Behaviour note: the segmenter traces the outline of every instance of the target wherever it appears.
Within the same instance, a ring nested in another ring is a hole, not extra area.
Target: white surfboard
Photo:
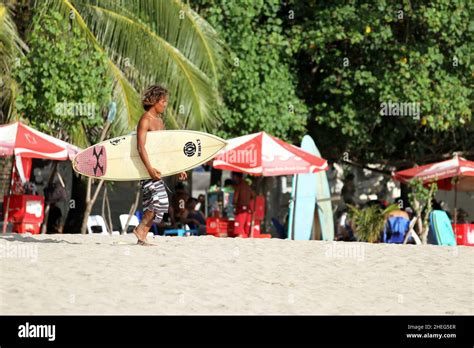
[[[162,173],[162,177],[168,176],[192,169],[212,159],[226,144],[225,140],[210,134],[196,131],[176,130],[148,131],[145,146],[151,165]],[[88,148],[76,155],[73,161],[73,167],[75,171],[85,176],[114,181],[130,181],[150,178],[148,173],[137,151],[137,139],[136,134],[131,134],[109,139]]]

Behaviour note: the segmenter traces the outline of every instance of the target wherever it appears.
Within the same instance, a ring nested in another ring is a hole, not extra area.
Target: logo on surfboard
[[[97,146],[94,146],[93,151],[93,156],[95,157],[96,161],[94,168],[93,166],[93,171],[95,176],[100,176],[104,175],[104,166],[102,165],[100,165],[100,158],[103,154],[104,150],[104,146],[100,146],[100,150],[98,153],[96,150]],[[97,174],[97,171],[100,170],[99,174]]]
[[[191,157],[195,155],[197,149],[197,156],[200,157],[201,155],[201,143],[200,139],[196,139],[197,146],[194,142],[191,141],[186,143],[183,149],[183,151],[186,156]]]
[[[183,150],[184,154],[189,157],[192,157],[196,152],[196,144],[195,146],[194,142],[187,142],[184,147]]]
[[[119,138],[112,140],[110,140],[110,144],[114,145],[114,146],[118,144],[122,141],[125,140],[125,137],[121,137],[123,138]]]

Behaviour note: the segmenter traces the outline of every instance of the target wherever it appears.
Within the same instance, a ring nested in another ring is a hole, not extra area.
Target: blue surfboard
[[[327,171],[321,171],[315,174],[316,178],[316,198],[317,218],[315,224],[316,233],[314,234],[321,236],[321,240],[334,241],[334,222],[331,198],[331,194],[327,175]],[[313,154],[319,157],[322,157],[316,146]]]
[[[453,246],[457,245],[456,240],[449,217],[447,216],[446,212],[439,210],[434,210],[430,213],[429,220],[429,224],[428,243],[431,244],[449,246]]]
[[[289,239],[300,240],[310,240],[312,232],[316,200],[316,191],[317,181],[316,174],[301,174],[295,175],[293,179],[292,200],[290,204],[289,224],[288,225],[289,230],[288,233]],[[304,135],[301,145],[301,148],[311,154],[316,154],[317,149],[313,139],[308,135]]]

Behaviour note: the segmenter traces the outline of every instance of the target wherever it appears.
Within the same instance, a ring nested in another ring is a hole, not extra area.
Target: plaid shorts
[[[143,211],[149,210],[155,213],[153,221],[155,223],[160,223],[163,218],[164,213],[168,213],[169,203],[168,197],[165,185],[163,180],[156,180],[149,179],[145,180],[140,180],[140,183],[143,196]]]

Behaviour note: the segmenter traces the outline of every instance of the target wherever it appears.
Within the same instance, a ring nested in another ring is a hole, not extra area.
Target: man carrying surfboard
[[[153,223],[158,223],[162,220],[164,213],[168,212],[169,202],[164,182],[161,177],[161,172],[151,165],[145,146],[148,131],[155,131],[164,130],[165,126],[162,117],[168,102],[168,92],[164,87],[157,85],[151,85],[145,92],[142,99],[142,105],[146,111],[141,117],[137,126],[137,148],[139,155],[147,170],[151,179],[140,180],[143,197],[143,205],[144,213],[141,222],[133,231],[138,240],[137,244],[142,245],[151,245],[146,241],[146,237]],[[187,179],[187,172],[181,172],[178,177],[181,181]]]

